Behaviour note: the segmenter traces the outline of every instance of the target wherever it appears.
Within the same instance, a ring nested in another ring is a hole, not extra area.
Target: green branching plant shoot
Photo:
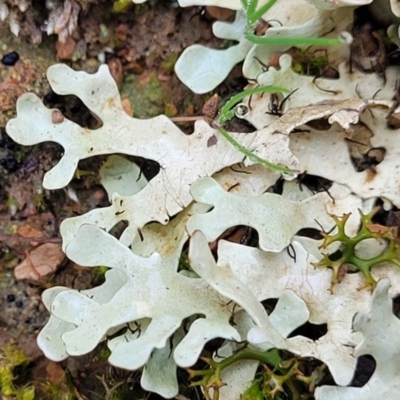
[[[379,209],[379,207],[375,207],[370,213],[365,215],[360,212],[361,218],[361,226],[358,234],[353,237],[349,237],[345,232],[345,227],[350,214],[347,214],[340,218],[333,217],[337,227],[337,233],[331,235],[323,232],[324,240],[320,248],[325,248],[335,242],[342,242],[341,256],[335,260],[328,254],[323,254],[323,259],[319,262],[314,264],[315,267],[328,267],[333,270],[332,281],[332,286],[340,282],[345,275],[349,266],[353,266],[364,275],[366,282],[363,287],[376,287],[376,282],[371,273],[371,269],[383,263],[392,263],[400,267],[400,262],[399,258],[400,252],[400,244],[397,233],[398,227],[388,227],[381,225],[372,223],[372,219]],[[376,239],[379,243],[386,242],[386,247],[377,255],[368,259],[364,259],[357,255],[357,245],[367,239]]]
[[[219,361],[203,357],[202,360],[210,367],[205,370],[198,370],[188,369],[190,379],[192,380],[191,386],[202,386],[206,400],[218,400],[220,388],[225,385],[221,377],[222,371],[237,362],[244,360],[252,360],[259,361],[262,367],[262,371],[256,378],[251,385],[243,394],[243,400],[281,400],[286,399],[289,392],[292,400],[298,400],[310,398],[315,386],[324,374],[325,367],[323,364],[315,368],[310,376],[304,375],[303,361],[295,357],[283,359],[280,353],[277,349],[272,349],[265,352],[252,349],[247,347]]]

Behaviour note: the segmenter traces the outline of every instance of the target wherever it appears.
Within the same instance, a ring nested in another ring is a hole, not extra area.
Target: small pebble
[[[23,302],[21,300],[17,300],[15,303],[15,305],[18,309],[19,308],[23,307]]]
[[[8,173],[12,173],[16,171],[19,167],[19,163],[18,162],[13,156],[8,154],[0,160],[0,164]]]
[[[52,110],[52,114],[51,117],[52,123],[57,124],[62,123],[64,121],[64,117],[60,110]]]
[[[6,149],[10,150],[15,148],[16,147],[16,143],[7,135],[4,128],[0,128],[0,148]]]
[[[7,295],[7,301],[10,302],[14,302],[15,300],[15,296],[14,294],[11,294]]]
[[[13,52],[7,54],[3,56],[1,61],[2,63],[3,64],[7,66],[14,66],[17,62],[19,59],[19,55],[17,52],[13,51]]]

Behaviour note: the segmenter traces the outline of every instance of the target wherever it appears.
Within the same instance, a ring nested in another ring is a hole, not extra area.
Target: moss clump
[[[148,72],[141,75],[140,78],[134,75],[129,75],[126,77],[121,91],[122,97],[127,97],[130,101],[134,113],[134,117],[139,118],[147,118],[156,116],[164,113],[165,105],[165,94],[157,77],[154,73]]]
[[[12,342],[7,342],[1,350],[2,357],[0,365],[0,394],[6,398],[12,397],[18,400],[33,400],[35,397],[35,390],[33,386],[28,386],[19,388],[13,383],[17,377],[14,372],[16,367],[25,367],[29,362],[29,357]]]

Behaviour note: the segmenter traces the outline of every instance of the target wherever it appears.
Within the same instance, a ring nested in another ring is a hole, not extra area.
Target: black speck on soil
[[[0,296],[0,308],[2,312],[0,315],[0,328],[7,330],[17,336],[21,334],[32,333],[44,326],[48,316],[42,303],[37,288],[25,283],[19,282],[15,282],[12,274],[7,272],[1,275],[0,290],[2,293]],[[25,322],[29,319],[29,323]]]
[[[15,301],[15,296],[14,294],[11,294],[7,295],[7,301],[10,302],[10,303]]]
[[[17,52],[13,51],[3,56],[1,61],[3,65],[8,66],[13,66],[17,63],[19,59],[19,55]]]
[[[17,146],[15,142],[8,136],[5,130],[5,128],[0,128],[0,148],[4,149],[11,150],[15,149]]]
[[[12,173],[18,170],[19,166],[19,164],[15,157],[9,154],[7,154],[0,160],[0,164],[8,173]]]

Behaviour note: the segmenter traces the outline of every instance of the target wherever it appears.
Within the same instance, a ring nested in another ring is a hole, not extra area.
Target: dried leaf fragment
[[[29,253],[28,257],[14,269],[14,275],[17,280],[27,280],[35,282],[40,282],[41,278],[55,272],[62,264],[65,258],[65,255],[62,250],[61,244],[51,243],[46,243],[37,247]]]

